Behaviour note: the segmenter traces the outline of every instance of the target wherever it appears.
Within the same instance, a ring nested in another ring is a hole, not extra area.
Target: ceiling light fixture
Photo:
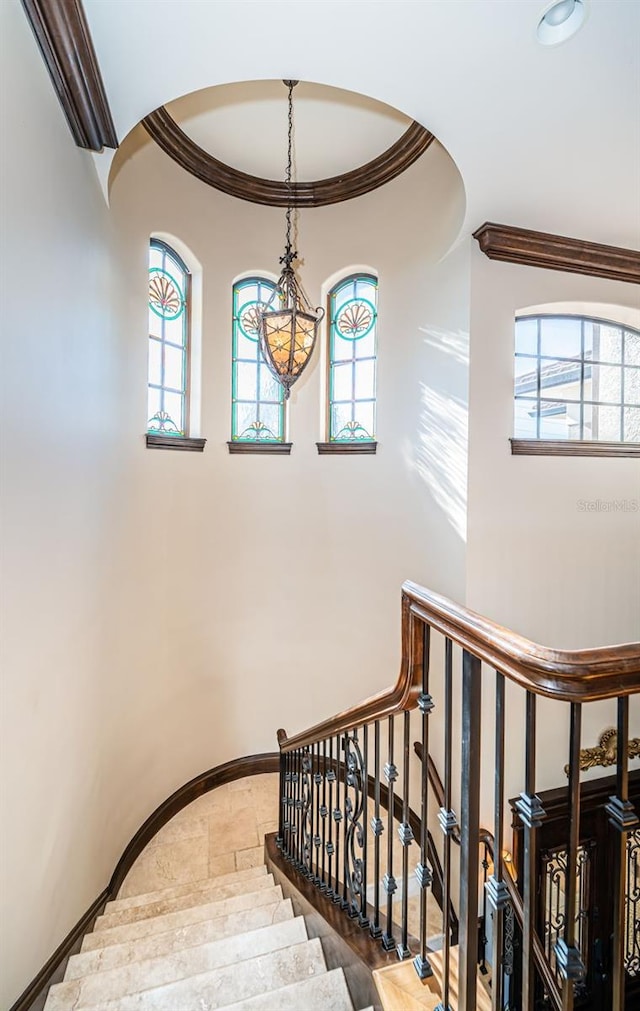
[[[295,275],[292,264],[298,257],[291,244],[292,218],[292,175],[293,89],[298,81],[284,80],[288,90],[288,145],[286,179],[288,202],[286,214],[286,234],[284,255],[278,260],[283,267],[271,299],[258,312],[261,351],[271,372],[284,389],[285,400],[289,398],[290,388],[303,372],[311,357],[316,341],[319,325],[324,315],[322,307],[313,309]]]
[[[537,27],[537,38],[540,43],[547,46],[555,45],[565,41],[574,35],[585,21],[585,5],[584,0],[560,0],[546,10]]]

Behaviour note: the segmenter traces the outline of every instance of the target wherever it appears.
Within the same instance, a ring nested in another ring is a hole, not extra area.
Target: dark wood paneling
[[[316,443],[319,455],[352,455],[365,454],[369,455],[376,454],[378,442],[372,441],[365,441],[357,442],[320,442]]]
[[[640,443],[629,443],[563,440],[549,440],[517,439],[510,439],[512,455],[557,456],[618,457],[640,457]]]
[[[150,433],[146,433],[146,447],[150,449],[163,449],[176,451],[199,452],[203,452],[207,440],[205,438],[193,437],[181,437]]]
[[[583,274],[640,284],[640,251],[613,246],[510,226],[491,223],[485,223],[473,233],[481,249],[489,258],[536,267]]]
[[[105,147],[118,148],[118,141],[93,44],[81,0],[22,0],[23,7],[35,36],[50,77],[75,141],[79,147],[98,152]]]
[[[184,169],[205,183],[229,195],[252,202],[272,206],[286,207],[289,202],[295,207],[317,207],[344,201],[367,193],[392,180],[413,164],[428,148],[435,138],[428,130],[414,122],[393,146],[368,163],[342,175],[315,181],[293,183],[291,198],[286,182],[265,179],[242,172],[220,161],[197,145],[179,126],[165,107],[161,106],[142,120],[143,125],[151,137],[165,153]]]
[[[92,929],[93,924],[107,902],[115,899],[125,878],[135,861],[150,841],[162,827],[182,809],[204,794],[222,785],[248,776],[279,772],[279,753],[264,753],[237,759],[211,769],[195,778],[177,790],[153,812],[140,828],[125,849],[106,888],[83,915],[9,1011],[28,1011],[49,986],[62,965],[70,956],[85,934]]]
[[[255,442],[251,442],[229,441],[227,444],[230,455],[249,455],[253,454],[280,455],[290,455],[293,443]]]

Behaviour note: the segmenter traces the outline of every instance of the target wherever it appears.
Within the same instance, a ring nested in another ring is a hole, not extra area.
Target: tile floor
[[[132,867],[120,890],[119,899],[189,882],[205,882],[210,878],[260,865],[264,862],[264,835],[278,830],[278,775],[266,774],[241,779],[216,789],[199,798],[180,812],[158,832]],[[409,851],[409,932],[415,936],[419,935],[419,896],[414,871],[420,855],[417,845],[413,844]],[[431,896],[428,905],[428,936],[433,937],[441,932],[441,913]],[[402,846],[398,843],[394,847],[394,875],[401,878]],[[400,891],[395,895],[394,920],[400,919]],[[381,858],[386,858],[386,813]],[[385,892],[380,888],[381,904],[385,899]],[[370,801],[369,820],[373,814],[373,805]]]

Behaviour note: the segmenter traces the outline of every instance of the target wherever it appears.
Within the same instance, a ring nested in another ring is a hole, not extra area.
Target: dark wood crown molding
[[[81,0],[22,0],[23,7],[32,29],[75,141],[79,147],[98,152],[105,147],[118,148],[118,141],[93,44]]]
[[[640,284],[640,252],[634,250],[510,226],[486,222],[474,232],[473,236],[478,242],[481,250],[490,258],[513,263],[624,281]]]
[[[142,124],[152,139],[181,167],[205,183],[229,195],[252,202],[271,206],[286,207],[289,199],[286,182],[266,179],[245,173],[220,161],[197,145],[179,126],[165,107],[161,106],[142,120]],[[316,207],[344,201],[367,193],[392,180],[412,165],[427,149],[435,138],[429,131],[414,121],[403,135],[387,150],[368,163],[342,175],[315,181],[292,183],[292,204],[297,207]]]

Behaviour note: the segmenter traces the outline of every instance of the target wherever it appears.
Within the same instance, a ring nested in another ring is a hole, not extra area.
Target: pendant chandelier
[[[316,341],[319,325],[324,315],[323,308],[312,308],[295,275],[292,264],[298,257],[291,244],[292,216],[292,178],[293,89],[298,81],[284,80],[288,90],[288,146],[286,180],[288,192],[288,202],[286,214],[286,233],[284,254],[279,261],[283,268],[270,300],[258,313],[260,345],[266,364],[276,379],[284,388],[285,399],[289,398],[291,387],[303,372],[311,357]]]

